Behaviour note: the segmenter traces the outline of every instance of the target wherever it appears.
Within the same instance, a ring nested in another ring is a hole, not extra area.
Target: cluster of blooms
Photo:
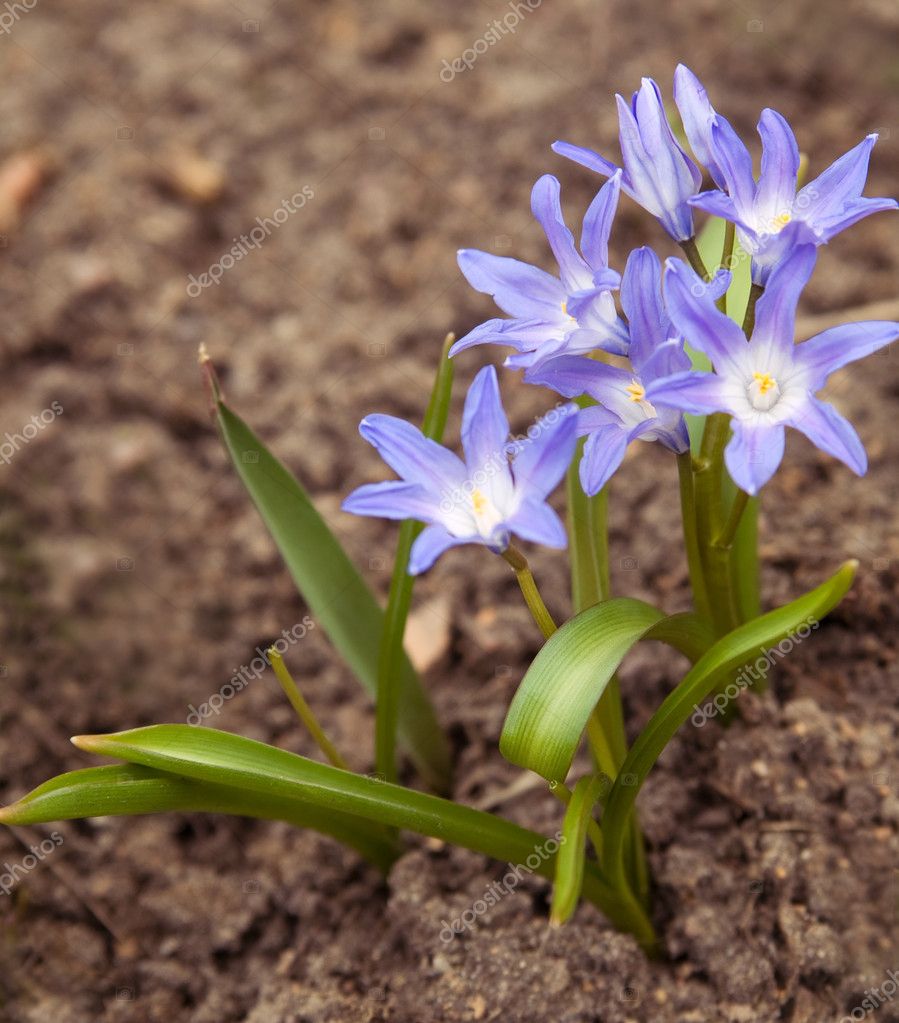
[[[597,494],[619,466],[632,439],[656,441],[678,454],[690,447],[683,414],[727,413],[733,432],[724,456],[734,482],[754,495],[774,474],[783,456],[786,426],[791,426],[860,475],[866,471],[866,453],[853,427],[830,405],[816,397],[834,371],[891,343],[899,334],[899,323],[881,321],[849,324],[829,329],[802,343],[794,344],[796,305],[816,263],[817,247],[870,213],[898,207],[894,200],[862,197],[874,135],[870,135],[797,192],[800,157],[793,131],[781,115],[766,108],[758,125],[763,152],[757,181],[749,152],[728,121],[715,112],[700,81],[682,64],[675,73],[674,98],[693,155],[704,165],[717,188],[702,192],[703,173],[674,138],[656,82],[645,78],[630,104],[618,95],[621,168],[589,149],[557,141],[552,150],[609,178],[585,213],[578,246],[562,215],[559,180],[546,174],[532,188],[532,208],[558,264],[558,276],[514,259],[474,250],[460,250],[458,264],[472,287],[491,296],[506,317],[487,320],[457,342],[450,355],[487,343],[512,348],[505,365],[524,369],[524,381],[552,388],[565,398],[582,398],[580,410],[574,405],[497,468],[497,454],[505,451],[509,430],[492,367],[480,371],[466,399],[462,432],[465,462],[393,416],[371,416],[362,421],[361,432],[402,479],[360,487],[343,506],[358,514],[428,522],[413,549],[410,572],[424,572],[447,547],[475,542],[501,553],[513,534],[554,547],[565,546],[564,528],[545,500],[564,475],[579,436],[586,437],[579,475],[586,494]],[[715,305],[730,285],[731,273],[722,269],[707,282],[680,259],[668,258],[664,267],[649,247],[632,251],[621,275],[608,264],[608,242],[621,190],[652,214],[677,243],[692,245],[696,208],[731,222],[743,251],[749,255],[757,303],[750,337]],[[693,371],[684,341],[710,359],[712,372]],[[627,369],[590,357],[597,351],[627,358]],[[442,500],[447,490],[466,493],[464,503]],[[481,474],[485,485],[465,488],[465,480]]]

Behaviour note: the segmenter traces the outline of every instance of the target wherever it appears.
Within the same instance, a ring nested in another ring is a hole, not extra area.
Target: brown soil
[[[561,175],[572,210],[584,206],[598,182],[548,152],[554,137],[614,147],[612,93],[652,73],[667,85],[677,59],[691,63],[740,130],[750,133],[765,102],[791,118],[817,169],[873,129],[881,131],[868,193],[888,195],[899,164],[894,8],[881,0],[744,4],[546,2],[451,83],[439,71],[509,10],[505,3],[212,3],[38,3],[3,35],[2,158],[21,158],[3,179],[2,325],[0,436],[58,401],[64,410],[0,470],[0,577],[3,595],[0,760],[6,799],[85,761],[66,737],[186,717],[263,644],[306,614],[210,429],[194,361],[199,340],[212,346],[232,402],[305,481],[377,589],[386,590],[396,528],[339,514],[341,494],[382,471],[354,427],[372,409],[419,417],[442,334],[465,331],[491,311],[458,277],[453,252],[462,244],[546,259],[526,201],[532,180],[548,169]],[[743,696],[736,725],[683,729],[640,797],[668,960],[651,964],[588,907],[559,932],[546,927],[546,884],[528,878],[463,937],[444,945],[440,931],[506,869],[477,856],[414,840],[386,883],[334,843],[278,825],[195,816],[93,821],[0,832],[0,859],[13,864],[53,831],[63,840],[1,903],[0,1018],[16,1023],[293,1023],[490,1020],[625,1023],[817,1023],[840,1019],[899,967],[896,943],[899,783],[896,638],[897,358],[892,350],[840,376],[831,393],[858,426],[872,460],[865,482],[797,440],[766,497],[763,523],[766,599],[775,604],[819,580],[848,555],[862,559],[859,582],[841,608],[782,664],[770,697]],[[448,649],[426,679],[458,752],[457,799],[490,802],[521,823],[554,832],[558,807],[540,790],[502,801],[516,775],[495,749],[506,705],[539,641],[503,564],[464,550],[446,557],[417,587],[450,625]],[[613,486],[615,589],[681,609],[686,599],[670,462],[644,444]],[[891,218],[864,223],[824,251],[804,308],[820,315],[893,295],[899,252]],[[370,769],[371,706],[316,630],[292,659],[333,738],[360,770]],[[259,679],[224,708],[219,726],[312,754],[270,678]],[[633,653],[622,676],[629,717],[636,729],[679,676],[677,658],[654,646]],[[306,184],[315,197],[199,298],[188,298],[185,284]],[[627,202],[614,235],[617,264],[632,244],[666,240]],[[540,550],[533,562],[555,610],[566,613],[564,558]],[[503,378],[516,427],[544,407],[544,397]],[[483,355],[461,359],[459,396]],[[877,1023],[899,1020],[899,1001],[877,1010]]]

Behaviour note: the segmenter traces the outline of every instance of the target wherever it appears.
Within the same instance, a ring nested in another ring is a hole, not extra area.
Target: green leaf
[[[299,590],[318,621],[368,692],[377,695],[377,667],[384,615],[371,592],[297,480],[264,446],[246,424],[221,401],[215,402],[223,438],[234,465],[274,539]],[[448,748],[431,705],[407,657],[402,656],[398,732],[416,766],[428,783],[440,790],[447,789],[451,772]]]
[[[564,781],[592,710],[627,652],[641,639],[657,639],[674,646],[693,659],[711,644],[709,628],[693,615],[667,616],[647,603],[629,598],[615,598],[589,608],[564,624],[547,640],[528,670],[509,708],[500,742],[501,753],[512,763],[534,771],[550,781]]]
[[[400,526],[395,560],[385,616],[385,624],[379,649],[376,710],[375,753],[376,771],[389,781],[396,781],[395,742],[402,695],[398,683],[402,673],[404,656],[403,639],[413,591],[414,579],[407,571],[412,545],[424,526],[415,520],[406,520]],[[422,429],[425,436],[439,442],[442,438],[447,420],[452,387],[454,364],[448,355],[455,336],[450,334],[444,342],[437,374]]]
[[[544,837],[494,815],[435,796],[343,770],[241,736],[209,728],[174,724],[150,726],[113,734],[75,737],[74,744],[86,751],[123,760],[169,774],[211,783],[271,801],[271,807],[285,801],[290,809],[299,803],[331,813],[349,815],[434,837],[510,863],[524,863],[530,855],[547,844]],[[609,915],[612,919],[620,898],[607,887],[594,867],[585,873],[584,894],[594,902],[610,905]],[[533,872],[553,880],[556,853],[541,859]],[[0,812],[0,822],[13,823],[9,817],[13,807]]]
[[[696,706],[720,684],[722,677],[756,659],[763,648],[776,644],[805,624],[813,626],[836,606],[851,586],[858,562],[850,561],[843,565],[831,578],[809,593],[734,630],[715,643],[696,663],[676,688],[669,695],[638,737],[628,754],[606,804],[602,822],[604,859],[607,876],[619,884],[624,875],[623,851],[628,819],[641,786],[667,744],[678,730],[695,711]]]
[[[435,796],[336,768],[240,736],[211,729],[176,724],[151,726],[109,735],[76,737],[73,741],[80,749],[128,761],[164,773],[219,786],[245,794],[248,808],[259,807],[285,820],[301,806],[303,815],[312,808],[326,815],[350,816],[431,836],[524,868],[550,880],[554,878],[557,852],[550,852],[546,838],[502,818]],[[586,863],[582,896],[599,907],[616,927],[634,932],[647,950],[655,943],[651,923],[634,910],[626,895],[609,887],[595,863]],[[0,823],[45,822],[61,819],[57,807],[50,802],[28,810],[29,801],[50,788],[67,784],[63,775],[0,813]],[[137,802],[105,800],[102,791],[97,798],[74,801],[65,807],[67,817],[132,811],[135,804],[148,813],[155,808],[148,800]]]
[[[604,775],[594,774],[580,779],[575,786],[563,820],[562,837],[557,863],[551,910],[551,923],[559,925],[568,920],[576,908],[581,891],[585,864],[587,831],[591,821],[593,808],[609,779]]]
[[[330,836],[356,850],[385,873],[402,851],[380,826],[360,818],[291,799],[275,799],[208,782],[194,780],[136,765],[91,768],[63,774],[45,783],[12,805],[0,811],[0,824],[21,825],[87,817],[115,815],[137,815],[162,812],[205,812],[283,821],[302,828],[309,828]]]

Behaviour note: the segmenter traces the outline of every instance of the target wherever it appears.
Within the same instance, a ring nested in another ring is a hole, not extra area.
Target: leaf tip
[[[70,737],[70,742],[76,747],[84,751],[90,752],[94,751],[97,741],[103,737],[99,735],[77,735]]]

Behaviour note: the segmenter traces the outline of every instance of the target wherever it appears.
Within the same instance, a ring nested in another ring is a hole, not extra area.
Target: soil
[[[67,736],[185,718],[262,645],[307,614],[211,430],[194,360],[199,341],[210,346],[232,403],[301,477],[379,593],[387,590],[396,527],[339,513],[341,495],[384,471],[354,428],[373,409],[420,418],[442,335],[464,332],[493,311],[460,280],[453,254],[462,244],[546,261],[527,203],[531,183],[543,171],[560,175],[571,210],[583,209],[599,182],[548,152],[555,137],[615,150],[613,93],[652,73],[667,87],[678,59],[701,73],[717,106],[750,138],[761,105],[777,106],[796,126],[814,173],[873,129],[881,132],[867,193],[888,195],[899,165],[895,7],[880,0],[734,4],[557,1],[540,5],[451,82],[440,71],[510,11],[505,2],[273,3],[259,1],[56,5],[47,0],[22,10],[2,39],[0,215],[3,219],[0,436],[49,411],[36,435],[0,467],[2,796],[12,800],[55,773],[87,764]],[[779,666],[771,695],[741,697],[734,726],[685,727],[640,795],[666,958],[652,964],[587,906],[559,931],[547,927],[547,885],[528,877],[463,936],[445,944],[440,932],[506,871],[506,865],[416,838],[386,881],[330,841],[277,824],[194,816],[87,821],[0,832],[0,860],[14,865],[52,834],[62,840],[1,901],[0,1019],[14,1023],[351,1023],[486,1020],[582,1023],[836,1023],[899,968],[899,782],[896,636],[899,361],[893,348],[838,376],[829,393],[859,428],[872,463],[865,482],[798,439],[765,496],[762,526],[766,602],[774,605],[817,583],[847,556],[861,559],[858,583],[841,607]],[[552,833],[559,809],[545,791],[507,792],[517,774],[496,751],[505,708],[539,640],[503,563],[461,549],[419,581],[415,598],[447,638],[426,680],[457,752],[456,797]],[[613,586],[676,611],[687,604],[671,461],[641,444],[612,486]],[[837,318],[848,307],[893,297],[899,256],[893,220],[885,215],[865,222],[827,247],[805,298],[804,313]],[[315,629],[291,657],[310,701],[356,769],[371,770],[372,707]],[[215,725],[313,755],[271,679],[264,676],[226,704]],[[655,644],[635,651],[622,673],[628,717],[635,731],[676,681],[684,665]],[[196,298],[186,288],[250,229],[307,186],[314,194]],[[670,248],[653,223],[624,201],[613,238],[616,265],[636,243]],[[567,614],[565,558],[535,550],[533,566],[556,614]],[[551,400],[502,374],[514,427],[522,427]],[[485,353],[462,358],[449,437],[458,430],[459,398]],[[899,1000],[876,1010],[877,1023],[899,1020]]]

